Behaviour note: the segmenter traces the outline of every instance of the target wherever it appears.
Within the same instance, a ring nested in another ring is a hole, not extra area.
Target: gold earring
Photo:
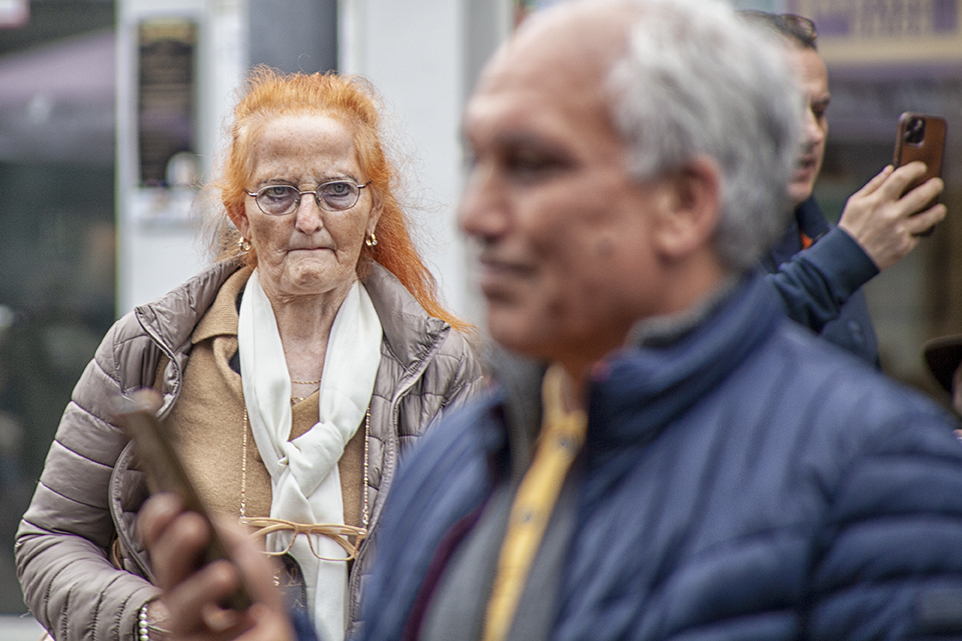
[[[377,245],[378,243],[375,233],[372,231],[369,238],[365,241],[365,244],[369,247],[373,247]]]
[[[250,240],[242,236],[241,236],[237,242],[239,249],[243,252],[247,252],[251,250],[252,246]]]

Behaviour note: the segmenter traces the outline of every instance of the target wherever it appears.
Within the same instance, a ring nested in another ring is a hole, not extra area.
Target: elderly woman
[[[355,616],[362,576],[368,572],[372,553],[363,534],[376,525],[400,455],[447,409],[460,402],[481,386],[480,367],[459,330],[467,329],[440,306],[433,281],[410,240],[407,220],[394,194],[398,178],[384,151],[372,89],[360,80],[329,75],[280,75],[262,68],[254,73],[235,112],[228,155],[216,187],[225,212],[217,235],[226,253],[214,266],[161,299],[133,310],[112,327],[81,379],[64,414],[35,495],[19,529],[15,551],[25,598],[35,616],[57,640],[165,639],[165,609],[134,527],[134,516],[147,493],[124,433],[110,421],[110,399],[137,388],[153,387],[164,395],[161,416],[209,508],[268,530],[267,550],[292,556],[303,578],[307,610],[321,639],[342,640]]]

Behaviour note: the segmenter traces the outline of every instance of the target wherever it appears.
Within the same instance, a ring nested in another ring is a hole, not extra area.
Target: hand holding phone
[[[125,429],[134,442],[140,463],[145,469],[153,489],[176,494],[184,504],[185,509],[199,514],[209,525],[212,533],[208,544],[199,562],[199,567],[218,559],[230,559],[226,547],[211,524],[209,512],[195,489],[186,470],[154,412],[154,408],[160,407],[160,396],[153,390],[145,389],[117,399],[113,414],[113,419]],[[231,609],[242,610],[251,605],[251,600],[245,589],[241,588],[222,605]]]
[[[946,214],[945,207],[936,203],[943,186],[934,183],[918,189],[932,178],[940,176],[947,124],[943,118],[907,112],[899,118],[893,163],[894,167],[886,167],[848,199],[838,225],[858,243],[879,269],[883,270],[902,259],[917,246],[920,237],[928,235]],[[918,159],[926,164],[924,174],[916,166],[902,167]]]
[[[170,614],[163,626],[171,631],[170,638],[215,641],[242,638],[246,641],[293,641],[297,638],[292,628],[292,619],[282,593],[274,582],[276,567],[240,526],[225,522],[218,533],[229,548],[233,564],[232,573],[211,564],[193,572],[181,562],[193,558],[201,552],[212,530],[204,526],[198,513],[184,511],[181,501],[169,492],[150,497],[138,514],[138,526],[156,565],[156,580],[163,591],[163,600]],[[243,583],[257,606],[241,611],[223,609],[221,605],[225,596],[230,594],[239,581]]]

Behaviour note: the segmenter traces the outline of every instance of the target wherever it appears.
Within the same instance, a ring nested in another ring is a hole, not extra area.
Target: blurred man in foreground
[[[962,591],[962,450],[952,433],[952,419],[919,395],[900,387],[786,320],[777,294],[754,266],[783,231],[787,220],[778,218],[796,153],[799,105],[774,44],[744,24],[720,1],[601,0],[568,4],[533,16],[489,63],[465,111],[465,132],[475,158],[460,208],[460,225],[479,245],[480,276],[492,339],[516,355],[495,363],[491,397],[449,416],[403,463],[380,523],[377,564],[364,596],[362,640],[423,639],[783,639],[908,638],[926,634],[959,635],[958,596]],[[190,544],[158,545],[184,533],[175,520],[144,519],[156,561],[170,565]],[[210,570],[181,581],[184,571],[167,579],[168,586],[209,606],[218,592],[189,589]],[[213,635],[204,616],[187,632]]]
[[[907,186],[924,174],[925,166],[916,162],[897,169],[889,165],[847,200],[837,228],[830,226],[811,192],[822,168],[828,132],[827,110],[830,102],[827,67],[817,51],[817,28],[809,19],[792,14],[775,14],[758,11],[743,11],[743,17],[781,36],[792,74],[802,91],[805,105],[801,146],[787,189],[794,214],[784,234],[761,262],[784,300],[789,316],[833,343],[879,366],[878,343],[862,286],[879,273],[908,255],[918,245],[920,236],[944,218],[946,206],[932,203],[945,187],[940,179],[933,179],[906,193]]]

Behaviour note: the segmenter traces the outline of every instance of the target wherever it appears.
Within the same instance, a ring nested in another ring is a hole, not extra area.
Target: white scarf
[[[247,284],[240,308],[238,334],[243,390],[254,440],[272,481],[271,517],[307,524],[314,523],[343,524],[343,504],[337,464],[346,445],[363,422],[371,398],[380,358],[382,327],[366,289],[355,281],[339,309],[330,331],[319,394],[319,420],[308,432],[290,441],[292,419],[290,377],[273,309],[254,270]],[[317,560],[302,534],[294,542],[291,552],[303,571],[314,624],[320,639],[344,641],[348,594],[346,562]],[[336,558],[344,554],[340,546],[323,535],[312,535],[314,548],[321,555]],[[285,549],[292,533],[280,532],[268,536],[268,550]]]

